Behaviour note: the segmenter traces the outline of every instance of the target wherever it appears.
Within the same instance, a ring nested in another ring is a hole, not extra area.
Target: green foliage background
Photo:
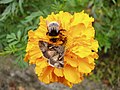
[[[16,58],[16,63],[22,67],[26,67],[28,64],[23,61],[23,59],[25,54],[25,50],[27,42],[28,37],[27,34],[28,30],[33,29],[34,31],[37,27],[39,22],[39,17],[42,16],[46,17],[46,16],[52,12],[56,13],[62,10],[67,11],[71,13],[75,12],[79,12],[83,10],[91,16],[95,18],[95,22],[93,24],[95,28],[96,32],[96,38],[99,42],[100,47],[99,48],[99,58],[96,62],[97,65],[93,75],[91,77],[92,80],[102,81],[103,82],[114,87],[114,86],[118,86],[119,83],[120,85],[120,0],[0,0],[0,55],[13,54]]]

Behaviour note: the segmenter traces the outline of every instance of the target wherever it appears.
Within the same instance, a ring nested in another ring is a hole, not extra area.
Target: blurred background
[[[37,78],[32,67],[28,67],[28,64],[23,61],[24,56],[25,54],[25,50],[28,38],[27,33],[30,29],[34,30],[38,27],[39,21],[39,17],[41,16],[45,17],[52,12],[58,13],[60,11],[66,11],[71,13],[78,12],[82,11],[83,10],[91,16],[95,18],[95,23],[94,21],[93,25],[96,31],[96,36],[94,37],[98,40],[99,44],[99,58],[96,62],[96,67],[92,74],[88,78],[86,77],[85,81],[80,84],[76,85],[71,89],[70,90],[120,90],[120,0],[0,0],[0,90],[49,90],[62,90],[68,90],[70,89],[60,84],[57,84],[45,85],[37,80]]]

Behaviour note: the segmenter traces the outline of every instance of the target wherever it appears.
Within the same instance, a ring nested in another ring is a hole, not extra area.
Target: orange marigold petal
[[[51,81],[50,74],[52,73],[53,69],[51,66],[49,66],[44,69],[42,75],[41,73],[41,77],[40,75],[39,78],[42,82],[46,83],[50,83],[51,82],[50,79]]]
[[[70,55],[65,55],[64,60],[65,62],[66,60],[66,64],[68,64],[72,66],[73,67],[77,67],[78,65],[78,61],[77,57],[69,56]]]
[[[82,58],[86,57],[90,55],[91,51],[89,48],[81,46],[76,46],[72,48],[72,52]]]
[[[79,13],[74,13],[73,17],[73,21],[72,21],[71,25],[73,25],[73,26],[78,24],[81,23],[85,24],[86,27],[88,27],[88,25],[92,23],[94,20],[95,19],[91,17],[90,18],[88,14],[84,13],[84,11],[83,11]]]
[[[37,59],[36,64],[36,66],[39,66],[40,68],[44,68],[48,66],[47,60],[46,60],[43,58],[39,59],[41,58]]]
[[[39,22],[40,28],[39,26],[37,30],[39,30],[43,32],[47,32],[47,23],[45,19],[41,16],[40,19],[40,24]]]
[[[82,33],[82,35],[85,35],[86,37],[86,39],[93,38],[94,38],[95,32],[94,28],[93,27],[89,27],[85,29]]]
[[[55,68],[54,71],[55,75],[58,75],[56,76],[60,77],[58,76],[63,77],[63,69]]]
[[[50,75],[50,81],[53,82],[58,82],[58,77],[52,72]]]
[[[92,45],[91,46],[92,50],[95,50],[93,51],[98,52],[98,46],[99,48],[98,42],[99,41],[96,40],[92,41]]]
[[[46,36],[46,32],[42,31],[44,29],[38,28],[40,29],[35,31],[35,35],[39,38],[48,38]]]
[[[41,57],[41,53],[38,53],[33,55],[29,58],[32,60],[35,60]]]
[[[27,62],[28,62],[29,58],[29,54],[27,52],[24,58],[24,61]]]
[[[29,55],[32,56],[38,54],[40,55],[37,57],[41,57],[43,55],[39,48],[35,47],[37,48],[32,48],[34,49],[29,51]]]
[[[69,29],[69,36],[71,36],[73,38],[81,36],[83,32],[86,28],[84,24],[82,23],[78,24],[74,26],[71,26]],[[79,29],[79,30],[78,31],[78,29]]]
[[[70,82],[74,83],[78,83],[80,79],[79,74],[79,72],[75,69],[77,68],[74,68],[68,65],[66,65],[63,70],[64,70],[63,73],[65,77],[65,79],[66,79]]]
[[[33,48],[34,46],[34,44],[31,44],[29,41],[26,48],[26,52],[27,52]]]
[[[98,55],[96,52],[93,52],[89,55],[95,59],[98,59],[99,56]]]
[[[94,58],[90,56],[87,57],[88,63],[94,63]]]
[[[49,22],[47,23],[54,21],[58,21],[58,16],[53,13],[55,12],[52,12],[50,16],[49,14],[48,16],[45,20],[47,21],[45,22]]]
[[[94,64],[90,64],[81,59],[79,62],[79,64],[78,68],[79,72],[86,73],[90,73],[94,68]]]
[[[58,77],[58,82],[63,83],[65,85],[70,87],[71,89],[73,85],[74,84],[65,79],[65,77]]]
[[[58,15],[57,13],[58,17],[59,21],[60,20],[61,25],[63,29],[68,30],[68,29],[70,25],[70,21],[72,17],[72,15],[70,13],[66,12],[60,11]]]
[[[29,38],[33,37],[34,35],[35,37],[34,32],[33,30],[29,30],[28,33]]]
[[[35,72],[39,77],[42,72],[43,70],[44,69],[38,66],[35,67]]]

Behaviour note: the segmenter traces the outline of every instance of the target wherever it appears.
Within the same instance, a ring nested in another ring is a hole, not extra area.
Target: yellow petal
[[[79,56],[79,57],[83,58],[88,56],[89,54],[90,56],[91,50],[89,48],[81,46],[77,46],[72,48],[72,52]]]
[[[70,55],[65,55],[64,60],[65,61],[67,61],[65,62],[73,67],[77,67],[78,65],[78,61],[77,57],[69,56]]]
[[[70,27],[69,33],[69,37],[70,36],[73,38],[81,36],[83,31],[86,29],[84,25],[85,24],[79,23],[81,24],[78,24],[74,26]]]
[[[49,14],[48,17],[45,19],[48,23],[54,21],[58,21],[58,19],[57,15],[53,14],[55,13],[53,11],[50,16]]]
[[[70,82],[74,83],[78,83],[80,79],[79,74],[79,72],[75,69],[77,68],[74,68],[68,65],[66,65],[63,70],[64,70],[63,73],[65,77],[65,79],[66,79]]]
[[[73,24],[73,26],[78,24],[81,23],[85,24],[86,27],[88,27],[88,25],[92,23],[94,20],[94,18],[87,16],[89,15],[83,12],[85,11],[83,11],[79,13],[75,13],[73,16],[73,20],[71,24],[72,26]]]
[[[82,33],[82,35],[85,35],[86,36],[86,40],[88,38],[94,38],[95,32],[94,28],[93,27],[89,27],[85,29]]]
[[[36,66],[35,68],[35,72],[39,77],[42,72],[44,70],[38,66]]]
[[[88,63],[94,63],[94,58],[90,56],[88,56],[87,59],[88,59]]]
[[[61,69],[56,68],[55,67],[54,72],[57,76],[63,77],[63,69]]]
[[[43,82],[47,84],[51,83],[50,82],[50,80],[49,76],[47,76],[44,78],[40,76],[39,75],[38,79]]]
[[[35,60],[41,57],[41,53],[39,53],[32,55],[30,58],[30,59]]]
[[[95,50],[93,51],[98,52],[98,46],[99,48],[98,42],[99,41],[96,40],[92,41],[92,47],[91,45],[92,50]]]
[[[60,11],[58,15],[58,19],[59,19],[61,23],[60,23],[63,29],[68,30],[70,23],[70,19],[71,21],[72,15],[70,13],[66,12]]]
[[[38,54],[39,54],[38,57],[41,57],[43,55],[39,48],[35,47],[37,48],[33,48],[33,49],[29,51],[29,55],[32,56]]]
[[[41,16],[40,19],[40,24],[39,22],[40,28],[39,26],[37,30],[39,30],[43,32],[47,32],[47,23],[45,19]]]
[[[46,61],[43,57],[42,59],[38,59],[36,62],[36,66],[39,66],[40,68],[44,68],[48,66],[47,59]]]
[[[65,79],[65,77],[58,77],[58,82],[63,83],[65,85],[70,87],[70,89],[73,85],[74,84]]]
[[[35,35],[39,38],[47,37],[46,36],[46,32],[42,31],[44,29],[40,29],[35,31]]]
[[[34,44],[31,44],[29,41],[26,48],[26,52],[27,52],[33,48],[34,46]]]
[[[24,58],[24,61],[27,62],[28,62],[29,58],[29,54],[27,52]]]
[[[78,68],[79,72],[85,73],[89,73],[93,70],[94,66],[93,64],[90,64],[81,59],[80,61],[79,59],[79,64]]]
[[[43,72],[39,78],[42,82],[46,83],[50,83],[51,78],[50,77],[51,72],[52,74],[53,68],[49,66],[45,68]]]
[[[98,55],[96,52],[92,52],[90,55],[92,58],[97,59],[98,59],[99,56]]]
[[[30,38],[34,36],[34,31],[30,30],[29,29],[28,34],[29,38]]]
[[[50,75],[50,81],[53,82],[58,82],[58,77],[52,72]]]

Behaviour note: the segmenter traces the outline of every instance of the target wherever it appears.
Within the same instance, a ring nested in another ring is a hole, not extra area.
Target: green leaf
[[[15,40],[16,39],[11,38],[6,41],[9,42],[9,43]]]
[[[12,38],[12,37],[9,33],[6,38],[8,38],[6,39]]]
[[[20,42],[21,36],[22,34],[20,30],[17,32],[17,37]]]
[[[28,36],[29,35],[25,35],[23,39],[25,40],[23,41],[27,40]]]
[[[114,0],[112,0],[115,5],[116,3],[116,1]]]
[[[12,34],[7,34],[7,37],[5,38],[10,39],[11,38],[15,40],[16,38],[17,40],[15,33],[10,33]]]
[[[1,18],[0,16],[0,21],[4,20],[6,17],[7,16],[2,16]]]
[[[0,4],[5,4],[10,3],[14,0],[0,0]]]
[[[9,44],[10,46],[15,45],[19,43],[19,41],[14,41]]]
[[[24,11],[22,5],[24,2],[23,0],[19,0],[19,7],[22,14],[24,13]]]
[[[11,11],[14,16],[14,14],[16,9],[17,3],[15,2],[13,2],[11,7]]]
[[[2,39],[6,37],[6,35],[4,34],[2,35],[0,35],[0,39]]]
[[[23,22],[27,23],[28,22],[32,21],[33,19],[42,15],[44,14],[40,11],[35,12],[32,13],[28,16],[27,16]]]
[[[9,14],[11,10],[11,5],[12,4],[8,5],[2,14],[2,16],[5,16]]]
[[[15,33],[11,33],[12,38],[17,39]]]
[[[26,62],[24,62],[23,58],[24,60],[24,53],[23,52],[21,53],[20,54],[15,57],[17,57],[16,60],[16,64],[18,64],[21,68],[25,68],[28,67],[28,63]]]

